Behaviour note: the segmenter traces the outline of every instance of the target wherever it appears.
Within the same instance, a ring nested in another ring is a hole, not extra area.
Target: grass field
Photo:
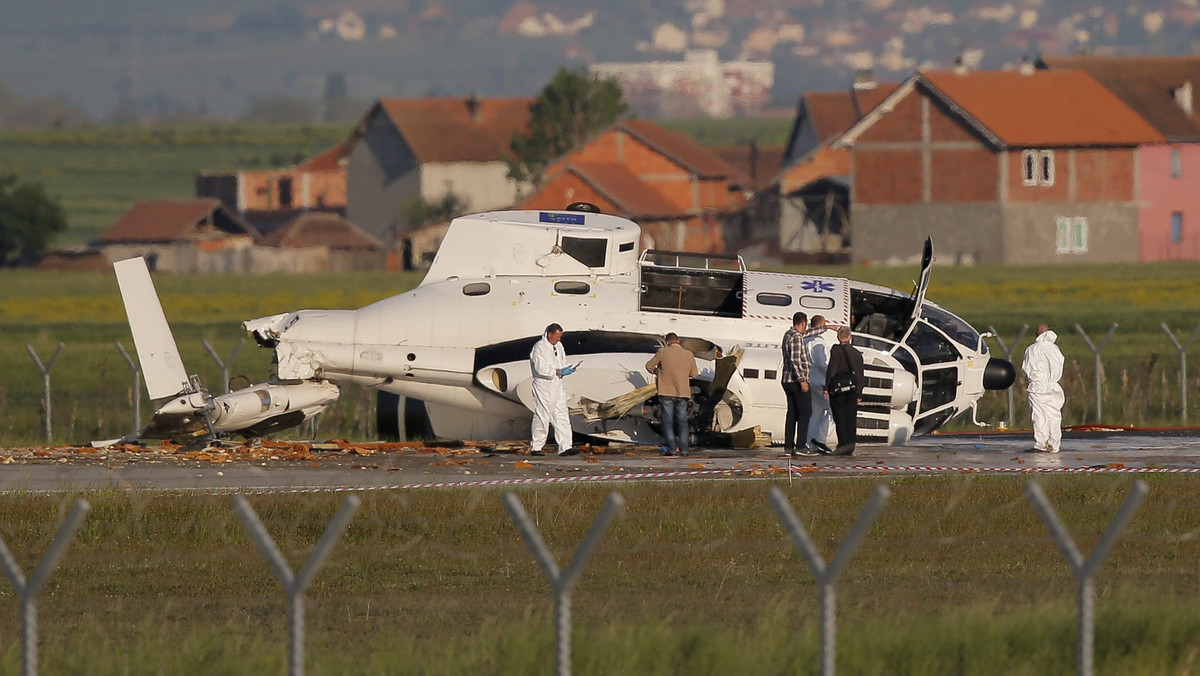
[[[936,267],[928,298],[957,313],[983,331],[992,325],[1010,348],[1021,325],[1050,321],[1058,331],[1067,363],[1063,383],[1067,393],[1064,424],[1164,425],[1181,423],[1178,354],[1158,325],[1166,323],[1184,344],[1200,318],[1200,263],[1167,263],[1150,265],[1043,267],[1036,268]],[[122,435],[132,429],[133,376],[113,342],[134,350],[113,275],[0,270],[0,324],[0,443],[17,444],[42,440],[42,377],[25,349],[28,344],[46,363],[60,342],[66,344],[51,374],[53,439],[74,443]],[[226,361],[244,337],[241,320],[302,308],[355,308],[415,286],[420,274],[356,273],[249,277],[163,275],[156,282],[186,366],[212,389],[222,389],[222,373],[201,345],[206,339]],[[321,417],[321,435],[360,439],[374,438],[373,394],[349,387],[340,403]],[[1018,383],[1012,420],[1008,420],[1006,393],[987,393],[981,406],[981,421],[1028,427],[1027,407]],[[1120,326],[1103,352],[1103,421],[1096,421],[1093,353],[1072,328],[1079,323],[1097,345],[1113,322]],[[837,268],[833,273],[909,290],[915,268]],[[230,376],[241,374],[258,383],[270,369],[270,352],[247,343],[230,364]],[[1193,343],[1189,352],[1188,384],[1193,393],[1200,382]],[[1200,397],[1189,397],[1189,422],[1200,420]],[[1031,328],[1014,351],[1017,360],[1033,337]],[[970,428],[970,422],[956,420],[949,429]],[[143,401],[143,420],[148,420],[148,404]]]
[[[1073,672],[1076,654],[1076,582],[1025,496],[1023,477],[960,476],[778,481],[824,558],[829,561],[877,484],[889,486],[891,499],[838,582],[838,669],[852,674],[1048,674]],[[601,543],[573,594],[575,674],[773,674],[817,670],[817,587],[765,499],[767,481],[621,485],[627,506]],[[439,674],[542,674],[553,665],[552,595],[493,489],[364,493],[362,507],[309,590],[307,607],[308,673]],[[230,509],[230,497],[111,492],[87,495],[94,509],[38,600],[43,673],[196,673],[281,672],[286,662],[285,595]],[[1196,566],[1200,556],[1200,493],[1186,476],[1150,476],[1147,499],[1097,576],[1096,673],[1187,673],[1200,651]],[[577,485],[522,489],[517,493],[560,565],[566,565],[612,487]],[[1040,483],[1086,557],[1132,487],[1128,476],[1046,477]],[[342,498],[335,495],[251,496],[251,502],[294,570],[301,566]],[[75,496],[0,495],[0,533],[27,574],[46,548]],[[7,585],[0,587],[0,670],[15,674],[20,661],[16,601]]]
[[[287,166],[345,140],[350,131],[345,125],[232,125],[152,127],[94,127],[48,131],[0,131],[0,171],[15,173],[21,181],[41,183],[52,197],[59,199],[67,214],[69,230],[53,244],[60,248],[90,241],[109,227],[137,201],[157,199],[189,199],[195,197],[195,177],[200,170],[224,171]]]

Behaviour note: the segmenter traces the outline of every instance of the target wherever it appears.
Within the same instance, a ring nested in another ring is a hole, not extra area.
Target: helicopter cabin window
[[[486,282],[477,282],[464,285],[462,291],[465,296],[480,296],[488,294],[490,291],[490,284]]]
[[[851,290],[851,326],[856,333],[867,334],[894,341],[899,339],[908,327],[914,301],[909,297],[896,294],[887,294],[866,290]]]
[[[564,236],[561,243],[561,248],[563,252],[590,268],[601,268],[606,266],[607,239],[591,238],[584,238]]]
[[[770,293],[764,292],[756,295],[756,301],[760,304],[764,305],[786,307],[792,304],[792,299],[790,295],[777,293]]]
[[[820,310],[832,310],[835,306],[835,302],[833,298],[828,296],[820,296],[807,295],[799,297],[799,305],[807,309]]]
[[[627,242],[619,244],[619,252],[625,252],[634,250],[635,243],[633,242]]]
[[[752,368],[747,368],[743,370],[743,378],[748,379],[755,379],[759,377],[759,370]]]
[[[642,266],[641,273],[640,309],[644,311],[728,317],[736,318],[742,316],[742,275],[736,272],[712,269],[697,269],[662,266]]]
[[[560,281],[555,283],[554,287],[554,291],[559,294],[576,295],[582,295],[590,292],[590,286],[587,282],[573,281]]]

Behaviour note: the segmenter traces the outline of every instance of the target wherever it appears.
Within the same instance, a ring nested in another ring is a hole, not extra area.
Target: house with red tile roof
[[[1167,142],[1138,146],[1135,159],[1138,182],[1138,260],[1155,261],[1174,259],[1200,260],[1200,191],[1196,187],[1200,171],[1200,56],[1178,56],[1106,57],[1088,56],[1043,57],[1037,65],[1052,71],[1074,69],[1086,71],[1159,131]]]
[[[553,162],[544,171],[538,188],[519,203],[518,209],[560,209],[575,201],[591,202],[605,212],[636,220],[642,228],[643,248],[714,253],[726,251],[725,222],[745,204],[752,180],[713,152],[682,133],[670,131],[650,121],[631,119],[617,122],[573,152]]]
[[[296,216],[260,239],[256,252],[256,272],[345,271],[367,269],[383,269],[387,264],[390,247],[336,213],[306,212]]]
[[[387,242],[414,224],[405,222],[404,209],[418,200],[434,204],[453,194],[474,212],[510,206],[516,201],[519,186],[508,178],[508,161],[513,157],[509,147],[514,134],[527,127],[533,98],[471,98],[448,97],[407,99],[380,99],[363,118],[348,141],[347,168],[347,217],[358,226]]]
[[[1165,143],[1164,135],[1094,77],[1081,70],[1038,70],[1027,68],[1011,71],[944,71],[915,73],[831,145],[849,151],[853,261],[880,262],[918,258],[924,238],[931,235],[941,259],[1009,264],[1134,261],[1138,259],[1139,178],[1136,159],[1140,146]]]
[[[193,272],[241,271],[239,259],[247,257],[250,250],[261,236],[251,225],[214,198],[190,200],[163,200],[138,202],[92,243],[109,263],[136,256],[146,256],[153,269]]]

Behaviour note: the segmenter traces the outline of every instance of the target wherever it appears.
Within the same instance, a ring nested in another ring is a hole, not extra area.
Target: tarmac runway
[[[653,447],[599,447],[571,457],[531,457],[520,444],[443,444],[427,447],[397,444],[287,442],[264,446],[235,444],[189,452],[176,448],[93,449],[89,447],[52,447],[0,450],[0,493],[103,490],[173,491],[219,493],[316,492],[364,490],[409,490],[444,487],[496,487],[554,483],[756,479],[791,476],[808,479],[886,474],[981,473],[997,474],[1040,473],[1200,473],[1200,428],[1143,429],[1093,428],[1066,431],[1060,454],[1033,453],[1030,432],[939,434],[916,438],[906,446],[860,445],[853,456],[788,459],[779,448],[739,449],[698,449],[688,457],[661,457]]]

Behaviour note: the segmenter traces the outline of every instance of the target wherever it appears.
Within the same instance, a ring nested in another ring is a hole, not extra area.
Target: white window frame
[[[1089,248],[1088,218],[1078,216],[1073,219],[1072,238],[1071,246],[1073,254],[1084,254],[1088,252]]]
[[[1060,217],[1056,218],[1056,255],[1065,255],[1071,253],[1071,227],[1072,221],[1071,217]]]
[[[1038,161],[1038,184],[1044,186],[1050,186],[1054,185],[1055,179],[1055,173],[1054,150],[1044,150],[1039,152]]]
[[[1056,255],[1076,255],[1089,253],[1089,225],[1087,217],[1078,216],[1074,217],[1066,216],[1056,217]]]
[[[1023,186],[1033,186],[1037,185],[1037,151],[1033,150],[1025,150],[1022,156]]]
[[[1055,163],[1053,150],[1025,150],[1022,155],[1022,184],[1027,187],[1038,186],[1053,186],[1055,181]]]

